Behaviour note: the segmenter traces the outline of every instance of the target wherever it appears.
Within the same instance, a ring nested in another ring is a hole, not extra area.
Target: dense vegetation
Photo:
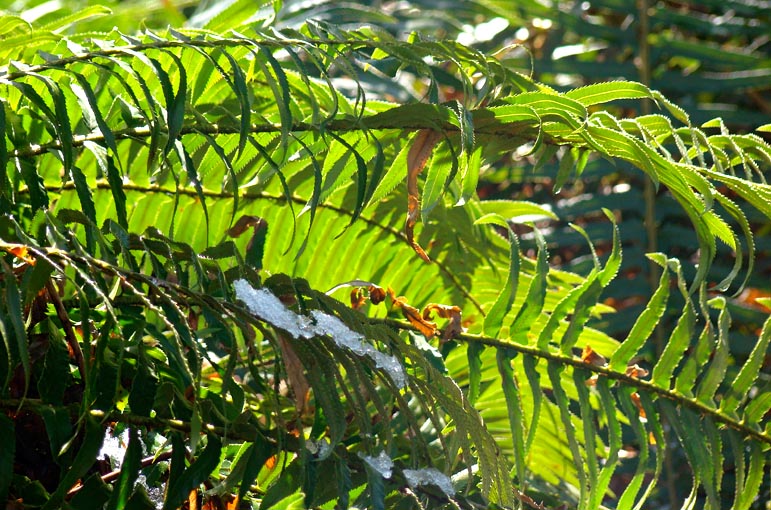
[[[699,102],[762,110],[767,60],[741,48],[768,19],[732,1],[736,18],[756,20],[708,33],[715,20],[668,8],[559,6],[478,0],[462,2],[269,3],[257,10],[247,1],[144,11],[145,29],[137,28],[138,5],[128,2],[109,8],[42,5],[0,15],[0,293],[0,497],[12,508],[163,508],[422,507],[638,508],[672,502],[687,508],[762,508],[768,495],[771,397],[767,368],[771,327],[768,292],[765,230],[771,214],[771,188],[764,182],[771,160],[762,115],[714,117]],[[125,453],[118,463],[100,457],[111,436],[123,437]],[[685,27],[663,39],[657,30],[674,19]],[[683,78],[671,69],[688,68],[705,76]],[[638,34],[621,26],[626,18],[642,25]],[[707,80],[717,72],[744,83]],[[739,53],[750,72],[737,73]],[[631,64],[640,42],[641,66]]]

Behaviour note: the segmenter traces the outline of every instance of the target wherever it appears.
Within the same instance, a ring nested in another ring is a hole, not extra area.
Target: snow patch
[[[338,345],[345,347],[359,356],[363,356],[368,354],[372,347],[365,343],[363,336],[347,327],[339,318],[324,313],[318,310],[312,310],[311,314],[316,324],[316,329],[319,334],[330,336]]]
[[[241,279],[234,282],[234,287],[237,298],[244,302],[253,314],[263,320],[289,333],[294,337],[310,338],[315,335],[312,326],[307,318],[294,313],[285,306],[279,299],[266,289],[255,289],[245,280]]]
[[[267,289],[255,289],[246,280],[240,279],[233,283],[237,298],[246,304],[251,313],[274,326],[286,331],[295,338],[310,338],[323,335],[329,336],[338,346],[346,348],[358,356],[367,356],[375,363],[376,367],[386,372],[399,389],[407,386],[407,377],[401,364],[395,356],[385,354],[379,351],[367,342],[364,336],[350,329],[345,323],[335,316],[324,313],[318,310],[311,310],[312,322],[308,317],[297,314],[290,310],[275,296]]]
[[[116,470],[121,468],[127,446],[129,441],[128,430],[124,430],[122,434],[118,436],[113,436],[109,429],[105,431],[105,435],[101,450],[98,455],[99,460],[107,457],[110,461],[111,467]]]
[[[108,428],[105,432],[103,444],[98,456],[99,459],[108,458],[112,469],[117,470],[121,468],[125,455],[129,440],[129,435],[128,430],[124,430],[119,436],[114,436]],[[163,509],[165,487],[149,487],[146,477],[141,471],[135,482],[135,486],[142,486],[149,499],[155,506],[159,510]]]
[[[403,473],[410,487],[414,489],[418,486],[430,484],[434,485],[441,489],[448,497],[454,496],[455,490],[449,477],[435,468],[425,468],[417,470],[404,469]]]
[[[306,440],[306,449],[312,454],[320,460],[327,458],[332,451],[332,447],[330,442],[328,438],[322,438],[320,441]]]
[[[380,474],[384,479],[391,479],[394,464],[391,458],[383,451],[376,457],[365,455],[360,455],[366,464],[370,466],[374,470]]]
[[[399,388],[405,388],[407,385],[407,377],[401,364],[395,356],[385,354],[370,347],[370,351],[366,354],[375,362],[376,367],[386,372],[397,386]]]

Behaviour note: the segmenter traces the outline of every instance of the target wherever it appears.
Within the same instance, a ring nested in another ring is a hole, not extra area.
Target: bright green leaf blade
[[[473,405],[478,399],[480,391],[482,376],[482,362],[481,355],[484,350],[484,345],[478,342],[470,342],[467,347],[467,355],[469,375],[469,381],[468,400]]]
[[[749,357],[734,380],[730,385],[720,405],[720,411],[734,417],[738,417],[738,410],[740,405],[747,399],[748,391],[757,378],[761,367],[766,358],[769,345],[771,342],[771,318],[768,318],[765,322],[757,342]]]
[[[489,223],[506,227],[509,234],[509,270],[504,285],[495,302],[486,315],[484,322],[484,334],[489,337],[497,337],[503,323],[503,319],[511,309],[516,295],[519,278],[520,266],[520,259],[519,246],[517,237],[502,217],[497,215],[488,215],[476,220],[476,224],[482,224]]]
[[[630,99],[651,98],[652,95],[649,89],[641,83],[625,81],[613,81],[593,84],[568,91],[565,96],[578,101],[586,107],[623,99]]]
[[[534,232],[538,249],[535,267],[535,272],[530,283],[525,300],[522,304],[514,320],[510,326],[510,337],[513,342],[525,345],[530,343],[528,336],[534,323],[542,313],[547,291],[547,278],[549,273],[548,256],[545,239],[537,228]]]
[[[690,344],[696,319],[695,314],[690,303],[686,303],[681,316],[672,332],[664,350],[661,354],[652,372],[652,379],[653,383],[660,387],[669,388],[671,379],[675,369],[681,362],[683,354]]]
[[[497,348],[496,358],[507,408],[509,425],[514,445],[514,463],[518,480],[522,483],[526,478],[525,435],[521,395],[511,363],[515,353],[504,348]]]
[[[670,277],[667,270],[663,270],[661,275],[659,286],[633,326],[627,337],[610,359],[609,364],[609,369],[615,371],[624,371],[630,360],[640,349],[653,332],[664,314],[669,296]]]

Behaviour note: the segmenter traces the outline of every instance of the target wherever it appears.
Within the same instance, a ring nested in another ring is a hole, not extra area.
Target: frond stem
[[[408,122],[377,122],[377,126],[367,126],[367,116],[360,119],[346,118],[329,121],[324,126],[324,130],[340,133],[396,129],[403,131],[415,131],[425,129],[438,129],[448,132],[460,132],[461,128],[451,123],[438,124],[432,119],[413,118]],[[526,122],[517,126],[517,131],[510,125],[497,126],[493,125],[478,129],[475,133],[484,135],[521,136],[523,141],[535,139],[538,134],[538,128],[531,123]],[[188,125],[181,127],[179,137],[197,134],[220,135],[237,135],[241,132],[239,126],[212,124],[203,125]],[[62,150],[61,141],[53,140],[43,144],[32,144],[23,148],[18,148],[8,152],[8,159],[28,158],[39,156],[54,150]],[[168,134],[168,130],[161,128],[155,129],[149,126],[140,126],[112,131],[115,141],[149,138],[159,133]],[[73,148],[82,147],[85,142],[93,142],[101,145],[105,145],[105,136],[99,132],[86,135],[73,135],[71,144]],[[249,130],[250,134],[269,133],[281,133],[286,130],[279,124],[267,123],[263,124],[252,124]],[[288,132],[320,132],[320,127],[316,124],[305,122],[295,122],[288,128]]]
[[[562,365],[567,365],[594,373],[656,395],[670,400],[678,404],[691,409],[702,415],[708,416],[717,422],[734,429],[751,438],[764,444],[771,445],[771,435],[754,429],[747,425],[742,421],[738,421],[703,403],[693,398],[689,398],[672,390],[657,386],[650,382],[618,372],[610,370],[606,367],[586,363],[576,357],[571,357],[548,351],[542,351],[532,346],[514,343],[506,340],[463,333],[453,339],[470,343],[474,342],[497,348],[504,348]],[[383,323],[401,330],[419,331],[408,322],[387,318],[383,319],[371,318],[372,322]]]

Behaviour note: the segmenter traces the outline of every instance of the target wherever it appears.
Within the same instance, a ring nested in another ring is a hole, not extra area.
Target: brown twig
[[[81,377],[85,377],[85,364],[84,357],[75,333],[73,325],[58,293],[51,280],[46,280],[45,288],[53,304],[64,331],[67,343],[74,357],[80,371]]]
[[[148,457],[141,460],[140,465],[140,469],[143,469],[154,464],[165,461],[171,458],[173,452],[169,451],[158,454],[159,455]],[[118,479],[122,471],[122,467],[101,476],[102,481],[107,484],[111,483]],[[67,499],[71,498],[83,488],[83,483],[79,483],[68,491],[65,497]]]
[[[534,500],[526,494],[514,488],[515,496],[522,502],[528,506],[536,510],[549,510],[542,504],[544,503],[539,503]]]

